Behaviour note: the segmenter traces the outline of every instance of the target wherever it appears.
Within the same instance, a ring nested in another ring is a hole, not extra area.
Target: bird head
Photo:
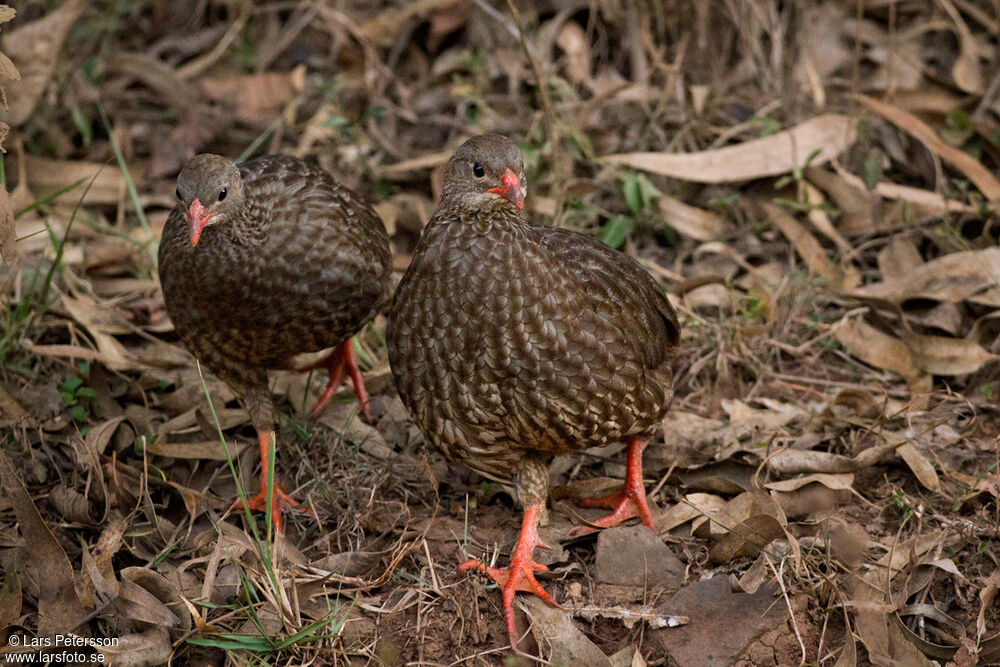
[[[445,176],[443,196],[464,201],[473,206],[513,205],[518,209],[523,209],[526,193],[526,183],[521,151],[513,141],[501,135],[488,134],[474,137],[462,144],[451,159]]]
[[[187,161],[178,177],[176,195],[189,226],[191,246],[196,246],[205,228],[210,225],[218,224],[235,217],[242,207],[244,198],[243,183],[239,170],[235,163],[220,156],[209,154],[200,154]]]

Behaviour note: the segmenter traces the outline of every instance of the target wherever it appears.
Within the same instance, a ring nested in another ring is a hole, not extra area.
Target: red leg
[[[458,570],[459,576],[471,571],[483,573],[500,586],[502,593],[504,614],[511,646],[516,649],[517,638],[513,603],[516,591],[531,592],[538,596],[549,605],[556,608],[561,608],[553,597],[545,591],[535,578],[534,573],[549,571],[546,566],[536,563],[533,559],[533,549],[541,544],[537,534],[537,525],[542,505],[532,505],[525,508],[520,535],[508,568],[493,568],[478,560],[469,560],[459,565]]]
[[[329,376],[327,384],[317,403],[310,412],[310,417],[317,418],[329,403],[341,383],[345,367],[350,375],[362,412],[366,418],[370,419],[369,400],[353,347],[352,341],[349,339],[335,348],[331,353],[319,361],[309,366],[299,369],[302,372],[318,369],[327,369]]]
[[[253,511],[266,512],[267,506],[267,484],[269,465],[269,452],[274,435],[273,431],[258,434],[261,452],[261,468],[260,485],[258,493],[247,500],[247,507]],[[283,523],[282,514],[285,508],[294,508],[303,511],[309,511],[292,498],[277,481],[277,476],[275,476],[271,505],[272,511],[272,522],[278,532],[283,532]],[[238,499],[232,505],[231,510],[244,510],[243,500]]]
[[[600,529],[616,526],[633,517],[639,517],[646,526],[655,532],[651,513],[647,503],[642,476],[642,453],[646,444],[641,438],[631,438],[628,443],[626,480],[621,489],[604,497],[583,499],[576,501],[579,505],[587,507],[605,507],[613,510],[612,514],[595,521],[589,526],[578,526],[570,531],[570,535],[578,536],[596,532]]]

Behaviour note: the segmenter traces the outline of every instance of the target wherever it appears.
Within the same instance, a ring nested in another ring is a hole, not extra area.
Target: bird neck
[[[530,225],[521,212],[506,200],[494,197],[488,199],[480,200],[473,206],[462,200],[442,199],[431,220],[431,224],[446,225],[454,229],[460,229],[463,234],[484,235],[499,231],[511,231],[527,229]]]
[[[227,232],[230,240],[245,246],[257,246],[263,243],[266,239],[270,230],[272,214],[268,207],[258,205],[248,197],[244,202],[238,213],[227,227]]]

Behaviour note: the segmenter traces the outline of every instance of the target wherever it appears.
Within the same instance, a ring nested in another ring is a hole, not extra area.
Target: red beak
[[[205,209],[197,197],[195,198],[190,207],[187,214],[187,221],[190,226],[190,238],[192,246],[196,246],[200,238],[200,236],[204,228],[215,214],[213,213],[206,213]]]
[[[519,209],[524,209],[525,190],[520,183],[519,177],[509,168],[507,168],[501,179],[504,187],[491,188],[487,191],[500,194],[511,201]]]

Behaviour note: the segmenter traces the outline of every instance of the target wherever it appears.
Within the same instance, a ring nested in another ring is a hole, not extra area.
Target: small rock
[[[599,533],[597,542],[595,579],[599,583],[621,586],[634,586],[650,588],[678,588],[683,581],[685,566],[662,541],[643,525],[614,527]]]
[[[688,616],[689,622],[681,627],[652,631],[650,640],[671,658],[672,664],[711,667],[725,667],[733,664],[746,648],[765,632],[785,623],[789,613],[785,604],[775,604],[775,589],[762,585],[755,594],[732,593],[727,576],[718,576],[686,586],[678,591],[674,596],[658,607],[659,613]]]

